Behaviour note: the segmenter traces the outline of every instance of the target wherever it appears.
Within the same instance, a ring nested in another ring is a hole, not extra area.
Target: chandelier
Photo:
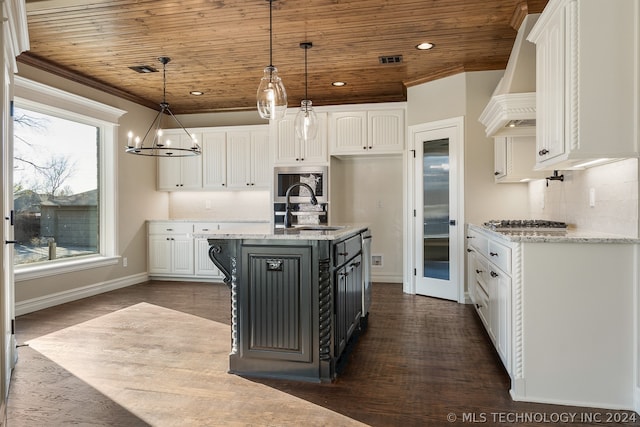
[[[296,135],[298,138],[306,142],[314,140],[317,133],[318,123],[317,117],[312,107],[312,101],[308,99],[308,95],[307,90],[308,86],[307,77],[307,50],[312,47],[312,42],[302,42],[299,46],[305,50],[305,99],[302,100],[300,109],[296,115],[294,122],[294,127]]]
[[[138,136],[134,136],[133,132],[129,131],[127,136],[128,138],[126,149],[126,153],[138,155],[160,157],[184,157],[200,155],[202,152],[195,136],[189,133],[171,111],[169,105],[166,101],[166,64],[172,60],[168,57],[159,57],[158,61],[163,64],[163,100],[160,104],[160,110],[142,139]],[[191,142],[189,147],[184,147],[177,141],[175,143],[163,135],[162,122],[165,115],[171,117],[186,134],[189,138]]]
[[[286,112],[287,106],[287,96],[285,88],[280,77],[279,77],[277,68],[273,65],[272,54],[273,50],[272,33],[272,6],[273,0],[269,0],[269,13],[270,57],[270,65],[264,68],[263,73],[257,92],[257,106],[258,112],[261,118],[279,120],[283,118]]]

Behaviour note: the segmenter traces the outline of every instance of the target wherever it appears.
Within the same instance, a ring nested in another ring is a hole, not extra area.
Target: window
[[[117,121],[124,111],[24,79],[16,77],[13,114],[14,124],[13,158],[14,220],[14,261],[17,281],[116,263],[115,202],[115,146]]]

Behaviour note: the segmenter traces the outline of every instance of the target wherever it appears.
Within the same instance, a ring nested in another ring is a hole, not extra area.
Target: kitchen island
[[[312,226],[282,229],[265,229],[264,232],[199,234],[194,238],[208,238],[210,258],[225,275],[225,281],[231,288],[231,351],[229,361],[229,372],[240,375],[289,379],[329,383],[337,376],[337,368],[350,341],[362,327],[370,296],[368,291],[369,263],[363,261],[363,240],[369,236],[367,226],[354,225],[350,226]]]

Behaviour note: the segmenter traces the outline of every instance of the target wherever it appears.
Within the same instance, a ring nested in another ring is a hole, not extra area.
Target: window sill
[[[63,260],[50,262],[34,266],[26,266],[16,267],[14,273],[14,280],[17,282],[57,275],[107,266],[118,264],[120,256],[104,256],[96,255],[70,260]]]

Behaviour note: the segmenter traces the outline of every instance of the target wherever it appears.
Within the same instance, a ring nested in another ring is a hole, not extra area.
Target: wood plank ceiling
[[[255,109],[256,90],[264,67],[269,65],[269,2],[264,0],[31,0],[27,0],[27,16],[31,48],[19,57],[19,61],[89,85],[153,108],[162,100],[162,73],[139,74],[131,70],[130,66],[148,65],[161,70],[158,56],[169,56],[172,60],[167,66],[167,100],[176,114]],[[541,12],[548,0],[273,0],[273,64],[280,70],[289,98],[289,107],[296,107],[304,97],[304,50],[299,47],[300,42],[311,41],[314,47],[308,51],[309,98],[317,105],[406,101],[406,87],[466,71],[504,69],[520,23],[525,14]],[[381,64],[378,57],[402,55],[402,63]],[[421,52],[414,47],[421,42],[435,43],[435,49]],[[344,87],[333,87],[331,83],[338,80],[346,82]],[[205,92],[200,96],[189,95],[193,89]]]

